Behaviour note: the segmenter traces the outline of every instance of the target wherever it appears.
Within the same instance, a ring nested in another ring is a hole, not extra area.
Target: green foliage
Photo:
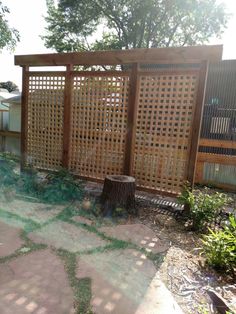
[[[62,203],[75,200],[81,200],[83,196],[83,188],[81,183],[76,181],[72,175],[66,170],[62,169],[54,173],[48,175],[43,179],[39,177],[38,173],[35,169],[31,168],[26,169],[25,171],[21,173],[16,171],[18,164],[17,160],[14,160],[11,155],[6,155],[4,154],[0,156],[0,188],[4,191],[8,188],[15,189],[16,192],[28,195],[34,197],[38,198],[42,201],[50,203]]]
[[[10,92],[18,90],[18,86],[14,83],[10,81],[6,81],[8,82],[0,82],[0,88],[2,88],[6,89]]]
[[[0,49],[2,49],[5,47],[6,47],[11,50],[15,47],[20,38],[19,33],[15,28],[11,28],[8,23],[7,18],[6,20],[5,16],[10,13],[8,7],[6,7],[0,0]]]
[[[76,256],[75,254],[65,250],[61,249],[57,250],[56,251],[57,255],[64,261],[64,265],[69,281],[74,293],[76,314],[92,314],[92,312],[90,308],[90,301],[92,296],[91,293],[91,279],[89,278],[83,278],[78,280],[76,276],[76,269],[77,267]]]
[[[188,216],[192,223],[192,228],[195,230],[205,230],[208,224],[213,223],[216,218],[218,217],[221,212],[223,207],[228,204],[232,200],[228,196],[222,193],[217,192],[213,194],[209,194],[205,192],[197,191],[192,191],[186,186],[183,191],[179,198],[180,203],[188,205],[189,209]]]
[[[206,257],[208,264],[218,269],[225,270],[234,270],[236,267],[236,218],[232,215],[229,219],[229,225],[224,227],[222,229],[214,231],[210,229],[209,230],[210,233],[208,235],[204,235],[202,242],[203,244],[202,251]]]
[[[212,36],[220,37],[227,24],[228,17],[225,8],[222,4],[218,4],[216,0],[170,0],[166,1],[146,0],[83,0],[79,1],[75,0],[47,0],[48,12],[46,19],[47,24],[46,31],[46,35],[42,37],[44,39],[46,47],[53,48],[59,52],[91,50],[124,49],[178,46],[202,44],[208,42]]]
[[[76,183],[76,182],[74,178],[69,172],[64,169],[62,169],[57,172],[50,174],[46,177],[46,180],[47,184],[43,185],[42,192],[42,199],[47,202],[56,203],[57,203],[65,202],[73,200],[78,200],[82,199],[83,191],[81,185],[82,184]]]

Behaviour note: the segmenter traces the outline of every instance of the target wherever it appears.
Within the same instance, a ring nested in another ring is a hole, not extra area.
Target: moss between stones
[[[63,260],[64,264],[65,270],[67,274],[69,282],[73,290],[75,302],[74,303],[76,314],[91,314],[93,313],[90,306],[91,296],[92,296],[91,291],[91,279],[89,278],[84,278],[80,279],[76,278],[76,266],[77,268],[76,254],[65,250],[59,249],[60,250],[55,250],[56,254]]]
[[[62,210],[59,214],[45,222],[40,224],[31,219],[22,217],[19,215],[0,209],[0,217],[21,221],[25,224],[24,228],[19,235],[24,242],[24,244],[20,249],[16,250],[13,254],[0,258],[0,263],[4,263],[10,260],[29,253],[47,248],[47,245],[43,244],[37,244],[28,238],[28,233],[32,232],[52,223],[56,221],[64,221],[79,228],[83,228],[89,232],[96,234],[100,238],[109,242],[109,244],[92,249],[74,253],[61,249],[52,248],[53,251],[63,260],[66,273],[67,273],[68,279],[74,295],[76,314],[93,314],[90,304],[91,298],[91,278],[86,278],[78,279],[76,276],[76,270],[77,264],[76,257],[81,255],[101,253],[107,251],[115,250],[134,249],[146,255],[146,257],[153,261],[156,266],[159,266],[163,258],[163,254],[155,254],[151,252],[148,252],[143,248],[130,242],[121,240],[111,237],[100,231],[95,226],[90,226],[84,223],[77,222],[71,219],[76,215],[78,215],[78,211],[71,206],[69,206]]]

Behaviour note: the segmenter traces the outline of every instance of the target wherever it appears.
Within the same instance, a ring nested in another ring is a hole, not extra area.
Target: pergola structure
[[[153,190],[168,194],[179,194],[184,181],[194,182],[194,178],[201,120],[208,66],[208,62],[220,61],[222,57],[222,46],[195,46],[197,47],[163,48],[48,54],[15,56],[15,64],[23,67],[22,105],[22,163],[31,162],[35,167],[46,169],[56,169],[62,165],[81,177],[100,181],[108,174],[125,174],[135,176],[138,186],[145,190]],[[32,71],[29,67],[66,66],[66,71]],[[120,69],[103,71],[101,67],[121,65]],[[98,71],[86,69],[90,66],[101,66]],[[86,71],[78,71],[75,66],[85,66]]]

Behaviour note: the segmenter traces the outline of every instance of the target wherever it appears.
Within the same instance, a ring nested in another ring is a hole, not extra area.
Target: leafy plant
[[[81,200],[83,196],[83,188],[81,182],[77,182],[71,174],[67,170],[63,169],[53,173],[49,174],[44,178],[40,178],[39,174],[34,168],[30,167],[26,168],[22,173],[16,171],[18,164],[18,160],[14,156],[7,154],[0,154],[0,187],[3,192],[7,192],[10,188],[15,190],[16,192],[31,196],[38,198],[43,201],[51,203],[61,203],[73,200]]]
[[[71,200],[81,200],[83,196],[83,190],[81,184],[81,183],[76,182],[74,178],[67,170],[63,169],[62,169],[57,172],[53,173],[52,173],[46,176],[46,184],[43,185],[41,193],[42,195],[42,199],[45,201],[54,203],[70,201]]]
[[[5,6],[0,0],[0,50],[6,47],[7,48],[11,50],[16,47],[17,42],[19,42],[20,38],[19,33],[16,29],[11,27],[8,22],[7,16],[10,12],[7,6]]]
[[[210,229],[209,230],[210,233],[208,235],[204,235],[202,241],[203,245],[202,247],[202,251],[206,257],[208,264],[218,269],[227,270],[234,270],[236,266],[236,220],[235,216],[231,215],[229,219],[229,225],[222,228],[222,229],[214,231]]]
[[[183,191],[179,198],[179,202],[183,204],[187,204],[189,209],[188,216],[192,224],[192,228],[195,230],[205,230],[208,225],[213,222],[216,218],[221,212],[223,207],[228,204],[232,200],[228,196],[222,193],[217,192],[213,194],[209,194],[205,192],[197,191],[191,191],[189,187],[185,186]]]
[[[12,186],[16,183],[18,176],[15,170],[16,164],[15,160],[11,158],[11,156],[7,154],[1,154],[0,157],[0,187],[3,188]]]
[[[47,0],[48,13],[45,19],[47,23],[46,33],[43,37],[46,47],[55,49],[57,52],[95,50],[124,49],[181,46],[194,45],[206,43],[213,36],[220,37],[227,24],[229,16],[224,6],[214,0],[168,1],[144,0],[141,1],[127,0],[109,0],[105,1],[97,0]],[[102,28],[104,33],[98,31]]]

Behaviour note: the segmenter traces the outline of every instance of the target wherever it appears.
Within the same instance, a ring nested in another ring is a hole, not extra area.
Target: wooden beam
[[[236,156],[223,155],[217,154],[212,154],[200,152],[198,154],[198,161],[200,162],[204,162],[220,164],[231,165],[236,166]]]
[[[211,139],[201,138],[199,142],[199,146],[210,147],[225,148],[232,149],[236,149],[236,141],[223,140],[219,140]]]
[[[47,54],[23,55],[19,55],[15,56],[15,65],[28,66],[66,66],[67,64],[80,65],[113,65],[120,64],[143,63],[198,63],[202,60],[209,60],[213,62],[219,61],[222,59],[223,45],[210,45],[208,46],[175,47],[167,48],[135,49],[125,50],[102,51],[84,52],[59,53]]]
[[[27,73],[28,75],[29,67],[27,66],[23,66],[22,71],[22,85],[21,106],[21,169],[22,171],[25,165],[26,165],[27,159],[27,143],[28,123],[28,101],[29,83],[29,79]]]
[[[64,108],[63,129],[63,149],[62,164],[64,168],[68,168],[69,166],[70,151],[71,133],[71,105],[72,97],[73,79],[71,73],[72,69],[73,71],[73,66],[71,65],[67,65],[66,75],[65,77],[64,104]]]
[[[132,67],[132,70],[130,78],[129,87],[129,93],[128,110],[127,127],[126,138],[125,151],[124,170],[124,174],[132,176],[133,174],[133,167],[135,151],[135,137],[137,118],[138,97],[139,89],[139,79],[138,72],[139,66],[136,62]]]
[[[209,62],[206,61],[202,62],[201,67],[199,72],[198,85],[195,108],[193,118],[193,122],[192,126],[190,143],[189,160],[187,170],[187,180],[190,184],[192,186],[194,185],[194,181],[196,165],[198,149],[202,116],[204,104],[206,86],[208,70],[208,63]]]
[[[0,136],[7,137],[20,138],[21,136],[21,132],[11,131],[0,130]]]

